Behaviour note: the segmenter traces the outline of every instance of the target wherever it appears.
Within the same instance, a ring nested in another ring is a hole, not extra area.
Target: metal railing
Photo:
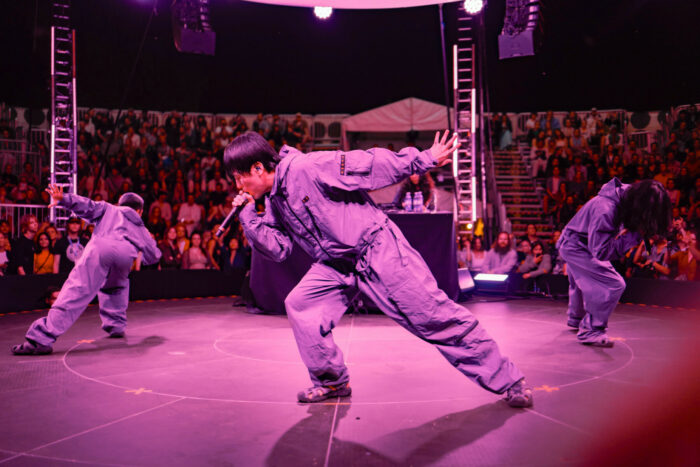
[[[50,215],[50,211],[48,207],[44,205],[18,204],[0,204],[0,220],[6,220],[10,225],[10,233],[11,237],[17,237],[20,233],[20,221],[23,216],[28,214],[36,216],[38,223],[49,222]],[[70,211],[62,208],[56,208],[67,215],[70,215]]]
[[[16,140],[0,139],[0,170],[4,171],[6,165],[11,164],[13,168],[13,174],[19,176],[24,170],[24,165],[28,162],[32,163],[33,167],[33,174],[40,180],[42,162],[40,153],[32,148],[25,140]]]

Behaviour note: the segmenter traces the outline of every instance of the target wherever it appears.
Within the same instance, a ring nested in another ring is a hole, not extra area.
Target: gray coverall
[[[609,318],[625,289],[625,282],[612,266],[610,260],[622,257],[632,247],[639,244],[641,237],[638,233],[630,232],[619,236],[622,227],[618,218],[618,211],[621,195],[629,186],[621,183],[616,177],[601,187],[599,194],[586,203],[570,221],[564,229],[557,245],[560,256],[566,261],[569,283],[569,295],[568,316],[572,321],[581,320],[578,336],[579,340],[585,340],[605,332]]]
[[[354,285],[377,304],[382,311],[412,333],[435,346],[449,362],[473,381],[492,392],[503,393],[524,377],[510,360],[501,355],[497,345],[468,310],[452,301],[441,291],[422,257],[411,247],[395,224],[373,204],[366,191],[390,185],[414,173],[422,174],[437,164],[430,151],[420,152],[414,148],[406,148],[397,153],[377,148],[366,151],[333,151],[304,154],[285,146],[281,151],[282,160],[277,166],[273,185],[264,215],[259,216],[250,204],[241,211],[240,219],[248,239],[258,252],[273,260],[283,261],[291,250],[293,240],[317,261],[284,301],[302,359],[315,386],[328,386],[349,382],[349,375],[341,351],[332,338],[332,331],[348,307],[343,290]]]
[[[137,212],[132,208],[124,206],[115,206],[105,202],[95,202],[84,197],[65,193],[60,205],[72,211],[78,216],[95,225],[92,236],[81,256],[70,273],[48,315],[35,321],[30,327],[25,336],[27,340],[46,346],[52,346],[56,339],[70,328],[97,294],[102,327],[107,333],[122,332],[126,325],[126,313],[129,297],[129,283],[128,276],[133,262],[140,250],[143,254],[142,263],[153,264],[159,260],[161,253]]]

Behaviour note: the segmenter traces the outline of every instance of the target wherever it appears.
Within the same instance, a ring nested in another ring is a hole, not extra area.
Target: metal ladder
[[[75,31],[70,28],[70,0],[53,0],[52,5],[51,50],[51,96],[50,161],[51,165],[50,182],[63,187],[64,192],[77,193],[77,116],[75,62]],[[60,208],[51,208],[50,219],[59,230],[64,230],[70,212]]]
[[[474,139],[477,131],[475,78],[474,71],[474,55],[475,51],[473,35],[472,16],[465,11],[461,4],[458,8],[457,26],[458,30],[458,39],[457,44],[453,46],[453,81],[454,127],[461,143],[453,163],[453,172],[456,182],[458,210],[457,221],[459,230],[467,229],[467,224],[474,223],[477,214],[476,191],[477,187],[476,176],[476,157]]]

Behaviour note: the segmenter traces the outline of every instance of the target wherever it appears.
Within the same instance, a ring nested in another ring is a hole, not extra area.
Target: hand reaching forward
[[[57,206],[63,198],[63,187],[54,184],[50,184],[46,190],[51,197],[51,203],[47,206],[50,208]]]
[[[440,138],[440,132],[436,132],[434,143],[430,150],[437,161],[437,166],[441,167],[451,162],[451,157],[454,151],[459,147],[461,143],[454,144],[459,135],[455,134],[448,140],[449,130],[445,130],[444,134]]]

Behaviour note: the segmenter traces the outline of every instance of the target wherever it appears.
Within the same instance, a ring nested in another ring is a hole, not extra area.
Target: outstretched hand
[[[51,197],[51,202],[47,207],[52,208],[58,205],[63,198],[63,187],[54,184],[50,184],[46,190]]]
[[[459,147],[461,143],[457,142],[458,135],[454,134],[448,141],[449,130],[445,130],[444,134],[440,138],[440,132],[436,132],[434,143],[430,150],[433,156],[437,161],[437,166],[441,167],[451,162],[451,157],[454,151]]]

